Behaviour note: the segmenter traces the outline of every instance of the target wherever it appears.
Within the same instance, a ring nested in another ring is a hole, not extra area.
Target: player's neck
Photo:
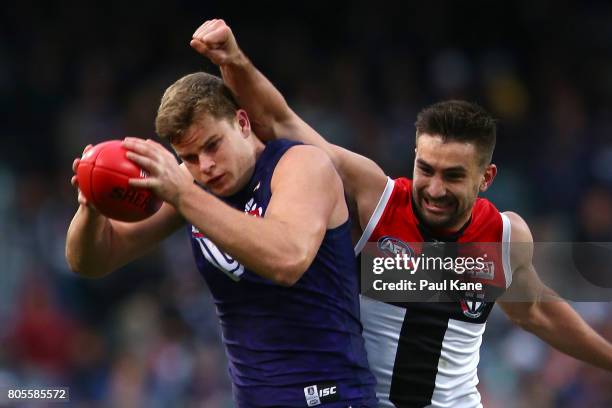
[[[245,170],[241,179],[240,186],[240,190],[246,187],[253,176],[256,166],[257,162],[265,148],[265,145],[258,139],[254,132],[248,140],[251,145],[252,151],[251,150],[252,158],[250,164]]]
[[[471,219],[471,210],[465,213],[452,227],[436,229],[433,231],[438,232],[443,235],[453,235],[458,233],[461,231],[465,230]]]
[[[263,142],[256,136],[254,132],[253,131],[251,139],[253,144],[255,154],[255,158],[257,161],[260,157],[265,148],[265,146]]]

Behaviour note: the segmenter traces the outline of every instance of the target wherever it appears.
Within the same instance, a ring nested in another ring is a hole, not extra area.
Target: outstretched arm
[[[514,213],[506,213],[510,219],[512,224],[511,237],[511,262],[514,270],[512,285],[499,303],[502,309],[514,323],[537,336],[555,348],[571,356],[599,367],[612,371],[612,345],[588,325],[573,308],[553,291],[541,282],[532,264],[533,248],[533,239],[526,223],[521,217]]]
[[[287,138],[316,146],[326,152],[331,159],[343,182],[345,191],[350,199],[356,203],[362,228],[367,224],[385,187],[387,178],[382,169],[370,159],[329,143],[317,132],[305,122],[291,109],[282,95],[266,77],[257,69],[240,49],[232,32],[223,20],[210,20],[201,25],[193,35],[190,45],[197,51],[219,66],[224,80],[236,97],[239,103],[248,113],[255,133],[265,140],[277,138]]]

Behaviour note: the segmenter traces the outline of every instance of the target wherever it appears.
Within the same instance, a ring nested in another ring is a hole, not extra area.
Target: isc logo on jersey
[[[336,384],[325,383],[327,384],[317,384],[308,386],[304,388],[304,393],[308,407],[317,406],[321,404],[334,401],[338,401],[340,397],[337,388]]]

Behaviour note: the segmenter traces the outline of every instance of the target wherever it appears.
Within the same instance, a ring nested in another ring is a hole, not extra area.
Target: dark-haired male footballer
[[[376,407],[375,381],[368,367],[359,314],[358,287],[347,208],[340,179],[327,155],[318,148],[284,140],[277,140],[264,146],[251,129],[248,114],[239,107],[220,78],[201,72],[184,76],[167,89],[161,101],[156,120],[156,132],[169,142],[183,163],[180,167],[174,156],[158,142],[127,137],[122,144],[129,150],[127,157],[149,172],[146,179],[130,179],[131,186],[150,188],[164,201],[162,208],[148,219],[134,223],[117,222],[102,215],[79,194],[79,207],[68,230],[66,256],[71,268],[81,274],[94,277],[104,275],[140,256],[186,222],[197,266],[210,288],[221,325],[233,388],[235,407],[314,407],[320,405],[337,408]],[[73,165],[74,171],[80,162],[77,158]]]
[[[500,242],[501,254],[494,262],[495,273],[486,277],[489,286],[499,294],[528,296],[523,302],[499,301],[500,306],[513,322],[536,335],[560,351],[605,369],[612,370],[612,346],[585,323],[579,315],[539,280],[532,265],[533,241],[529,228],[520,216],[512,212],[501,213],[486,199],[478,198],[478,194],[488,189],[495,178],[496,166],[491,162],[496,138],[496,122],[478,105],[462,101],[445,101],[426,108],[419,113],[416,123],[416,153],[413,179],[401,178],[392,180],[371,160],[329,143],[292,111],[280,93],[252,64],[239,48],[230,29],[223,20],[210,20],[194,32],[191,46],[219,66],[225,81],[252,118],[257,134],[269,138],[291,135],[300,141],[320,147],[328,153],[342,178],[347,196],[356,203],[361,236],[354,250],[358,254],[367,242],[377,243],[382,249],[391,240],[396,243],[435,242]],[[369,362],[378,382],[377,394],[383,407],[481,407],[480,396],[476,388],[479,351],[486,320],[494,304],[462,298],[454,302],[389,304],[361,296],[361,310]]]

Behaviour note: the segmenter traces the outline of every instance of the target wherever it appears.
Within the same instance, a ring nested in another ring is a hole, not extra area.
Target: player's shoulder
[[[507,211],[503,213],[510,221],[511,225],[511,234],[510,239],[511,243],[510,252],[511,264],[514,270],[523,266],[530,264],[532,260],[534,248],[533,247],[533,238],[527,223],[521,216],[514,212],[511,211]]]
[[[489,200],[486,198],[482,197],[478,197],[475,202],[474,206],[474,210],[480,212],[487,213],[487,215],[499,214],[501,213],[497,208],[494,203]]]
[[[298,174],[307,175],[310,177],[334,177],[338,176],[331,160],[325,152],[317,147],[311,145],[297,144],[288,148],[279,160],[274,173],[274,178],[282,177],[284,175],[293,175]]]
[[[402,210],[411,208],[412,180],[404,177],[401,177],[393,179],[388,177],[386,185],[379,202],[379,207],[382,203],[386,209],[398,209]]]
[[[412,179],[411,179],[404,177],[397,177],[399,178],[390,179],[392,180],[394,189],[400,190],[404,190],[410,192],[411,192],[412,188]]]
[[[501,225],[503,222],[502,218],[501,213],[493,203],[489,200],[485,198],[479,197],[476,200],[472,209],[472,222],[483,224],[487,224],[487,225],[492,223]]]
[[[387,195],[389,204],[396,206],[408,205],[411,203],[412,187],[412,180],[405,177],[394,178],[394,179],[388,177],[386,186],[382,196]]]
[[[278,165],[287,170],[296,171],[299,169],[308,168],[310,172],[316,171],[317,169],[329,171],[334,169],[334,165],[328,155],[322,150],[315,146],[302,144],[297,144],[288,148],[278,162]]]
[[[529,227],[527,223],[520,215],[515,212],[511,211],[507,211],[502,213],[509,219],[511,226],[511,242],[533,242],[533,238]]]
[[[328,156],[323,150],[318,147],[312,145],[306,144],[294,144],[288,148],[284,156],[291,155],[311,159],[321,160],[327,162],[331,162]]]

